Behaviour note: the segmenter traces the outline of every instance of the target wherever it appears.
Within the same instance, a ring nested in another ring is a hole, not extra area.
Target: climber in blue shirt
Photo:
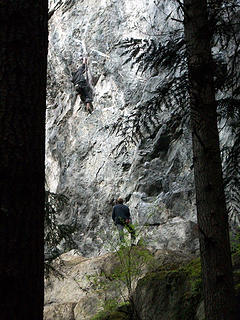
[[[77,71],[73,73],[72,80],[70,80],[74,83],[77,93],[79,94],[82,101],[85,105],[88,112],[91,113],[93,110],[92,102],[93,100],[93,90],[89,82],[88,72],[87,67],[87,58],[84,58],[83,61],[82,65],[79,67]]]
[[[123,241],[124,241],[124,234],[123,229],[126,228],[131,235],[131,240],[132,244],[136,237],[134,228],[132,224],[129,207],[123,204],[123,200],[122,198],[118,198],[116,202],[116,204],[113,208],[112,214],[112,218],[119,232],[120,240]]]

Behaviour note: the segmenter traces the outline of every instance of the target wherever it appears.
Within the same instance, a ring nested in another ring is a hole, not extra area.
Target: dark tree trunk
[[[0,284],[1,288],[0,307],[0,320],[30,319],[39,320],[43,318],[43,272],[44,268],[43,249],[44,193],[44,154],[45,132],[46,78],[47,54],[47,0],[0,0],[0,7]]]
[[[188,59],[190,87],[190,96],[194,170],[196,191],[197,211],[199,229],[200,247],[203,276],[205,304],[206,320],[235,320],[235,302],[230,249],[229,240],[228,219],[225,201],[220,154],[216,107],[215,93],[213,81],[213,67],[210,42],[211,36],[209,28],[207,12],[207,0],[184,0],[185,16],[184,22]]]

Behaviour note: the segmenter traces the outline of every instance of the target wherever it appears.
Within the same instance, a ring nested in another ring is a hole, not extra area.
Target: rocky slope
[[[114,259],[113,255],[109,254],[96,258],[85,258],[74,251],[64,254],[56,260],[53,265],[56,271],[51,274],[45,281],[45,298],[44,319],[47,320],[73,320],[77,320],[89,319],[100,310],[103,303],[103,300],[95,290],[92,284],[88,279],[89,276],[100,275],[102,268],[110,269],[114,264]]]
[[[131,210],[134,223],[143,226],[142,233],[148,235],[152,246],[159,248],[184,250],[194,252],[198,245],[196,238],[196,216],[195,211],[190,131],[186,126],[181,130],[170,111],[164,110],[158,116],[159,125],[138,145],[130,144],[122,152],[116,149],[125,138],[112,130],[121,120],[124,115],[129,114],[134,106],[151,98],[162,75],[145,72],[140,75],[127,64],[123,65],[124,58],[120,56],[123,50],[116,45],[120,40],[131,37],[146,38],[159,31],[164,24],[164,16],[157,1],[149,0],[140,1],[128,0],[119,1],[111,0],[102,0],[96,1],[88,0],[74,1],[65,0],[55,1],[51,0],[50,4],[48,86],[46,138],[46,177],[47,187],[50,191],[66,195],[69,199],[69,205],[60,218],[64,223],[77,226],[74,238],[81,253],[86,256],[93,256],[104,252],[103,233],[109,237],[114,227],[110,217],[114,199],[120,195],[125,198]],[[72,72],[76,70],[82,57],[89,55],[89,67],[94,87],[94,111],[90,116],[86,113],[80,99],[76,94],[71,79]]]
[[[150,320],[177,320],[181,319],[192,320],[205,320],[204,311],[200,259],[188,254],[177,251],[161,250],[156,250],[150,247],[138,246],[130,247],[126,246],[114,252],[109,252],[101,256],[93,258],[86,258],[82,256],[78,252],[73,250],[58,257],[53,264],[56,272],[51,272],[45,281],[45,297],[44,320],[131,320],[135,319]],[[240,297],[240,254],[239,249],[233,255],[234,277],[237,301]],[[131,279],[132,285],[131,304],[125,302],[129,299],[127,287],[129,283],[127,279]],[[124,262],[130,262],[130,278],[128,265]],[[121,253],[126,253],[125,260]],[[240,304],[238,310],[240,315]]]
[[[120,304],[128,299],[128,291],[126,286],[127,282],[122,280],[122,277],[119,271],[113,275],[118,265],[123,272],[125,267],[116,253],[110,253],[94,258],[87,258],[80,256],[78,251],[72,251],[62,255],[54,261],[53,267],[56,268],[56,273],[51,273],[45,281],[45,297],[44,320],[90,320],[98,313],[103,315],[109,313],[106,309],[107,305],[114,302]],[[184,292],[189,290],[186,277],[183,270],[173,274],[171,278],[171,271],[163,271],[160,278],[156,272],[160,268],[177,268],[178,265],[183,265],[190,261],[193,257],[179,252],[174,252],[163,250],[152,250],[148,252],[154,259],[150,261],[145,259],[145,263],[140,262],[138,265],[143,270],[137,274],[133,267],[130,269],[132,273],[131,280],[136,282],[132,286],[133,292],[137,284],[137,290],[134,296],[134,302],[137,312],[141,315],[140,319],[159,319],[156,315],[161,314],[165,319],[169,319],[168,316],[182,305],[180,301],[184,296]],[[147,252],[146,249],[138,247],[130,248],[124,248],[131,256],[131,260],[136,263]],[[201,301],[201,297],[198,296],[191,314],[197,313],[197,308]],[[149,268],[154,269],[147,277],[143,277],[149,270]],[[123,314],[120,313],[116,319],[125,319]],[[167,303],[169,297],[175,295],[171,303]],[[179,287],[175,285],[176,279],[180,283]],[[169,291],[169,285],[172,281],[172,287]],[[199,278],[201,273],[195,271]],[[113,316],[108,319],[115,319]],[[181,272],[183,276],[178,276]],[[157,313],[154,308],[158,309]],[[135,254],[139,251],[139,255]],[[158,303],[155,299],[159,299]]]

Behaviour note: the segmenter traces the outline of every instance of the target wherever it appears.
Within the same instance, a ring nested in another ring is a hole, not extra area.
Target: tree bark
[[[192,131],[193,151],[194,171],[196,192],[197,214],[199,230],[201,261],[202,265],[206,320],[235,320],[235,299],[232,272],[232,268],[229,238],[228,216],[227,213],[224,193],[217,121],[215,92],[213,78],[213,67],[210,42],[211,40],[211,33],[209,27],[207,12],[207,0],[184,0],[184,27],[187,50],[190,87],[189,91],[190,95],[191,119]]]
[[[47,0],[0,0],[0,7],[0,142],[0,281],[1,287],[0,308],[1,320],[30,319],[38,320],[43,319],[43,305],[44,287],[43,283],[44,261],[43,253],[44,247],[44,179],[45,127],[46,85],[47,53]]]

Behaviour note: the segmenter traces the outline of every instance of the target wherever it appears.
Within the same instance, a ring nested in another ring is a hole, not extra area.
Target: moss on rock
[[[130,320],[134,319],[169,320],[205,320],[202,286],[202,279],[200,257],[180,263],[169,263],[165,266],[163,265],[157,268],[154,272],[150,272],[139,280],[133,298],[134,307],[139,317],[133,318],[131,315],[131,308],[129,304],[125,304],[122,306],[115,305],[111,310],[103,310],[91,320]],[[234,265],[234,279],[237,299],[240,297],[240,271],[238,263]],[[235,256],[237,262],[239,257]]]
[[[116,311],[111,312],[107,312],[101,311],[103,312],[100,312],[93,318],[90,320],[130,320],[129,316],[122,312]]]
[[[196,318],[197,309],[202,299],[202,289],[201,270],[200,259],[194,259],[190,263],[181,265],[174,269],[174,268],[166,270],[162,269],[154,273],[150,273],[143,278],[138,283],[134,297],[135,306],[139,313],[141,318],[146,319],[162,319],[181,320],[179,319],[192,320]]]
[[[109,304],[106,305],[103,310],[102,310],[95,315],[91,320],[132,320],[131,313],[130,303],[124,303],[119,305],[115,304],[111,304],[111,307],[109,307]]]

